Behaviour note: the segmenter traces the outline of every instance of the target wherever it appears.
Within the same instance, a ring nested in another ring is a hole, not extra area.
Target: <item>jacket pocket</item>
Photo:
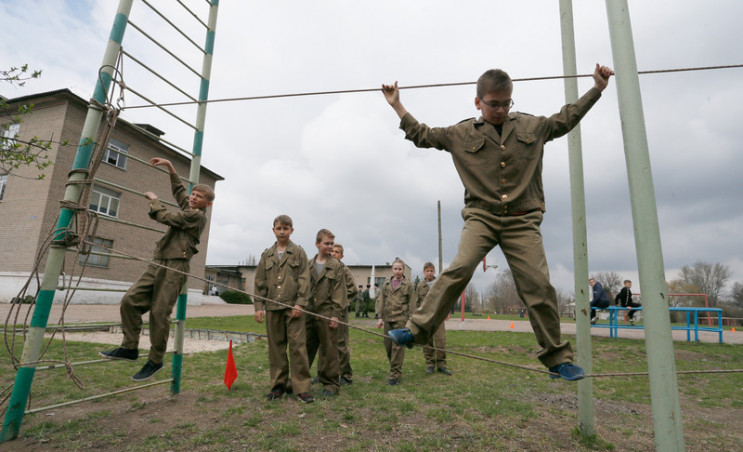
[[[536,134],[529,132],[520,132],[515,135],[518,142],[518,157],[525,160],[532,160],[540,156],[540,150],[537,144],[537,138]]]
[[[473,138],[469,140],[464,143],[464,151],[468,153],[475,153],[482,149],[485,144],[485,140],[483,136],[478,138]]]

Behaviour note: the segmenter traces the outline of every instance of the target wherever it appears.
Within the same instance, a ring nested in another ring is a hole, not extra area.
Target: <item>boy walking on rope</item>
[[[149,311],[149,324],[151,345],[147,363],[131,379],[135,381],[145,381],[153,377],[163,366],[163,359],[166,349],[170,326],[170,315],[190,271],[190,259],[197,252],[200,236],[207,223],[206,208],[212,205],[215,195],[211,187],[201,184],[194,185],[189,196],[169,159],[154,158],[149,161],[152,166],[165,166],[169,171],[172,193],[180,208],[177,212],[167,211],[154,192],[145,192],[144,196],[149,200],[149,216],[156,221],[169,227],[162,238],[157,241],[154,256],[154,263],[148,265],[143,273],[122,298],[120,310],[122,322],[123,338],[121,346],[113,350],[100,352],[99,355],[106,358],[136,361],[139,353],[138,347],[142,323],[142,315]]]
[[[318,252],[309,262],[310,284],[310,298],[307,308],[309,312],[321,315],[326,318],[317,317],[312,315],[306,317],[307,343],[307,349],[310,368],[319,349],[321,356],[318,360],[318,370],[319,383],[325,387],[321,393],[324,397],[333,397],[339,394],[339,382],[338,321],[341,317],[343,311],[347,309],[346,286],[343,268],[343,264],[332,256],[335,235],[325,228],[317,232],[316,241]]]
[[[306,254],[304,250],[289,239],[294,229],[292,219],[286,215],[280,215],[274,220],[273,229],[276,240],[275,244],[263,252],[257,267],[254,285],[256,294],[262,297],[255,300],[255,320],[261,324],[265,318],[268,341],[271,389],[265,398],[272,400],[281,398],[287,390],[290,378],[292,390],[301,402],[310,403],[315,400],[310,393],[310,374],[306,343],[305,319],[301,316],[308,302],[310,280]],[[291,360],[287,361],[286,350],[288,343]],[[266,301],[262,298],[278,302]]]
[[[511,269],[520,296],[529,311],[529,319],[541,348],[537,358],[554,374],[549,377],[577,380],[585,377],[583,369],[573,364],[573,351],[568,341],[561,342],[560,322],[555,291],[551,284],[540,229],[545,207],[541,175],[544,143],[569,133],[599,99],[613,71],[597,64],[593,74],[594,86],[575,103],[564,106],[560,112],[548,117],[539,117],[521,113],[511,113],[513,84],[507,73],[498,69],[486,71],[478,80],[475,107],[483,113],[479,119],[468,119],[450,127],[432,128],[418,122],[402,105],[397,84],[381,85],[385,98],[401,119],[400,127],[417,147],[449,151],[465,189],[465,207],[462,212],[464,223],[457,255],[430,290],[421,307],[415,311],[405,329],[391,330],[390,337],[398,344],[413,347],[413,342],[424,345],[442,322],[470,280],[477,265],[493,247],[500,245]]]

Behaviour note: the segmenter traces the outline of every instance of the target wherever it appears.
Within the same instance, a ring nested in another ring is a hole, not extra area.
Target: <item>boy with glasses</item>
[[[461,213],[465,221],[457,255],[449,267],[439,277],[404,329],[392,330],[388,333],[395,343],[412,347],[414,343],[424,345],[442,322],[470,280],[477,265],[494,246],[500,245],[510,267],[521,298],[529,312],[529,318],[541,348],[537,358],[553,373],[550,377],[577,380],[585,377],[584,370],[572,363],[573,353],[569,341],[561,342],[560,322],[555,291],[551,284],[540,229],[545,207],[541,175],[544,143],[569,133],[599,99],[613,71],[597,64],[593,74],[594,86],[575,103],[564,106],[560,112],[548,117],[541,117],[515,112],[511,114],[513,84],[507,73],[498,69],[486,71],[478,80],[475,107],[483,113],[480,118],[466,120],[450,127],[432,128],[418,122],[402,105],[397,84],[381,86],[385,98],[401,119],[400,127],[417,147],[449,151],[465,188],[465,207]]]

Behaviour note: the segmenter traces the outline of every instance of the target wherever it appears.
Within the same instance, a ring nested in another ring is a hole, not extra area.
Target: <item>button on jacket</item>
[[[494,126],[483,119],[468,119],[450,127],[432,128],[420,123],[408,112],[401,120],[400,128],[405,132],[406,138],[419,147],[431,147],[450,152],[454,163],[465,188],[465,206],[484,209],[496,215],[510,215],[536,210],[546,210],[541,176],[543,151],[545,143],[568,133],[583,117],[601,96],[601,92],[596,88],[592,88],[574,103],[564,106],[560,112],[548,117],[530,115],[518,112],[511,113],[503,124],[500,135]]]
[[[187,191],[177,174],[170,174],[171,186],[173,195],[180,207],[180,211],[174,212],[167,210],[159,200],[150,201],[150,208],[149,217],[169,227],[163,236],[157,241],[154,257],[161,259],[189,259],[198,252],[196,247],[200,241],[200,236],[206,226],[207,220],[205,209],[191,209],[188,203],[188,196]]]
[[[306,253],[301,247],[290,241],[284,253],[280,258],[275,244],[263,252],[256,269],[254,287],[257,294],[270,300],[274,300],[284,304],[283,305],[258,299],[254,300],[256,310],[278,310],[287,309],[287,305],[293,306],[298,305],[305,307],[308,303],[310,277]]]
[[[340,319],[343,311],[347,307],[346,294],[346,284],[344,274],[344,264],[332,257],[328,257],[319,276],[315,270],[315,256],[308,263],[311,282],[311,289],[308,306],[309,311],[323,315],[327,317],[335,317]]]

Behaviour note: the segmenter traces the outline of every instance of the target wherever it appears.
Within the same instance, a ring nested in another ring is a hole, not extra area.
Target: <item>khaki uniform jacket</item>
[[[315,268],[315,262],[317,255],[316,255],[308,261],[310,280],[310,289],[309,302],[307,308],[309,311],[329,317],[341,318],[341,314],[346,308],[348,304],[346,297],[346,285],[343,267],[344,264],[332,257],[328,257],[321,273],[318,278]]]
[[[596,88],[592,88],[575,103],[564,106],[560,112],[549,117],[533,116],[518,112],[511,113],[503,125],[501,135],[494,126],[482,118],[466,120],[450,127],[432,128],[420,123],[408,112],[401,120],[400,128],[405,132],[406,138],[421,148],[434,148],[450,152],[455,166],[465,188],[465,206],[483,209],[497,215],[511,215],[536,210],[546,210],[542,182],[542,160],[545,143],[568,133],[583,117],[601,96],[601,92]]]
[[[347,310],[351,300],[354,300],[358,293],[358,290],[354,279],[349,268],[341,262],[343,269],[346,286],[346,304],[343,308]]]
[[[393,322],[402,320],[407,321],[412,313],[411,303],[414,303],[414,288],[413,283],[403,277],[403,279],[397,290],[393,290],[390,280],[391,278],[387,279],[380,289],[376,304],[376,314],[386,322]]]
[[[429,291],[431,286],[429,286],[428,282],[424,279],[420,281],[416,289],[415,298],[415,309],[418,309],[422,303]],[[431,282],[435,281],[435,277]]]
[[[168,211],[159,200],[150,201],[150,209],[149,216],[156,221],[170,227],[157,242],[154,254],[155,259],[189,259],[199,251],[196,247],[199,243],[201,234],[207,224],[206,209],[193,210],[189,207],[187,191],[177,174],[170,174],[172,194],[182,210],[175,212]]]
[[[262,254],[256,269],[254,284],[256,294],[269,299],[277,301],[289,306],[299,305],[303,307],[307,306],[308,302],[310,279],[306,253],[301,247],[290,241],[280,260],[276,244],[265,250]],[[255,310],[278,310],[287,309],[287,306],[263,300],[255,299]]]

